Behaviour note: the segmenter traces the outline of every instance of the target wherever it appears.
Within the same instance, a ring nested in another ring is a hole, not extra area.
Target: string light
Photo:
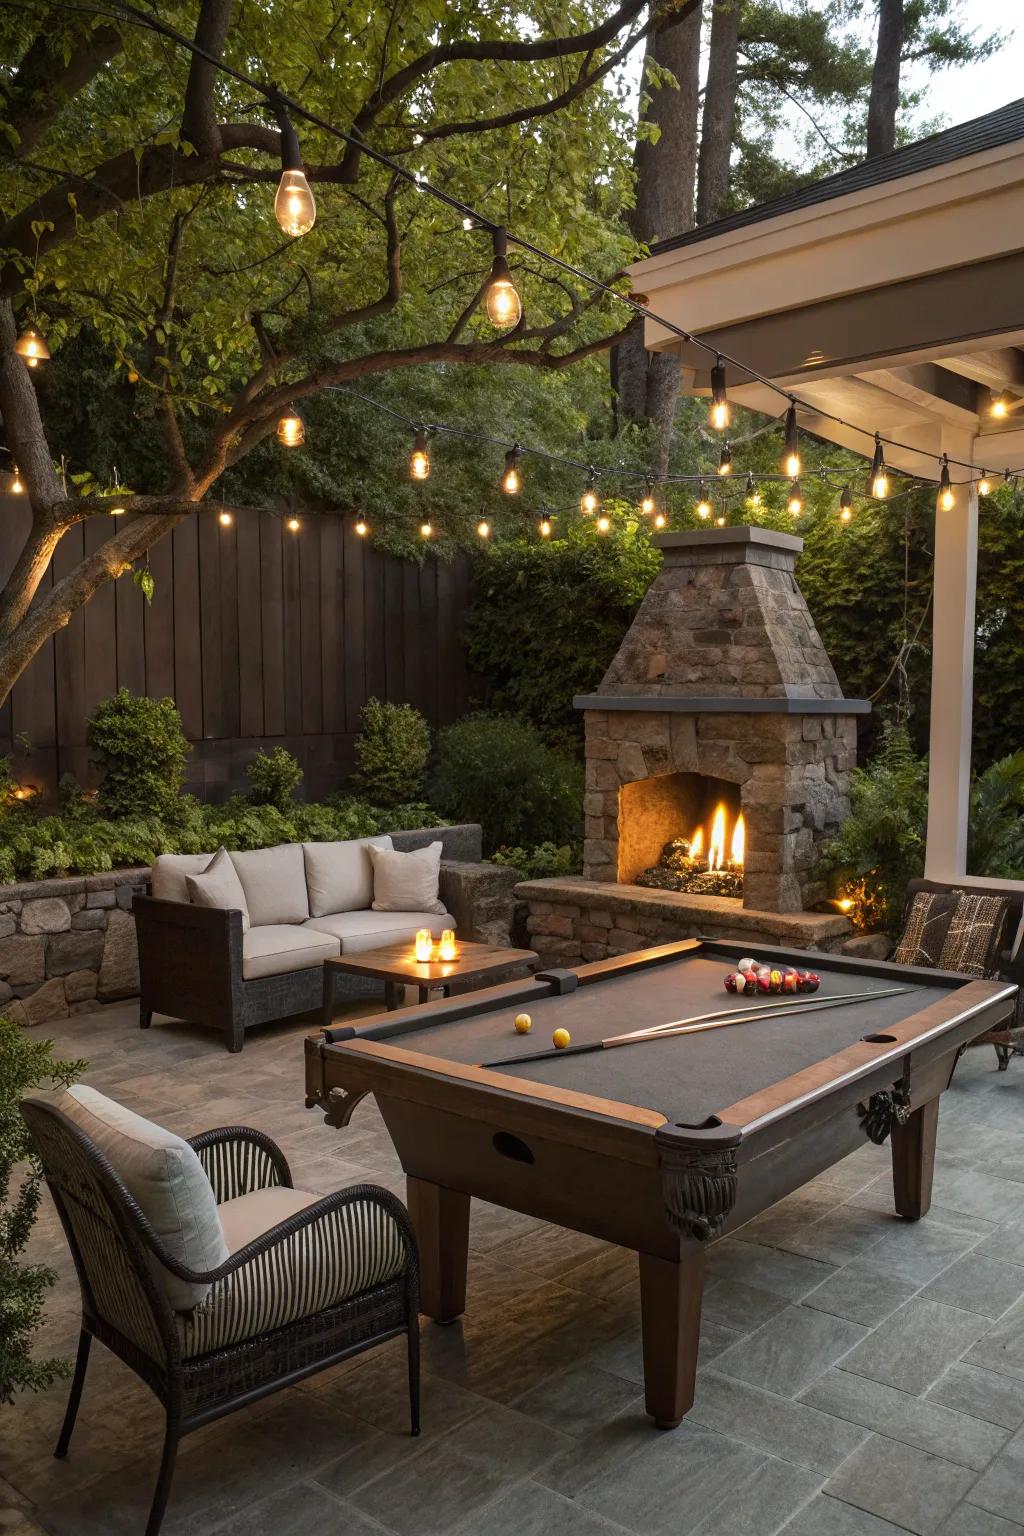
[[[724,445],[721,451],[718,468],[718,472],[719,476],[727,476],[732,473],[733,465],[732,450],[730,445],[727,441]]]
[[[116,464],[113,468],[113,483],[111,489],[111,495],[116,498],[119,494],[121,490]],[[110,515],[114,517],[124,515],[126,508],[122,505],[118,504],[110,508]]]
[[[785,421],[785,445],[783,463],[784,473],[790,478],[795,479],[800,475],[801,467],[796,406],[792,402],[787,411]]]
[[[472,217],[467,216],[462,219],[462,227],[465,232],[471,232],[476,227],[475,222]]]
[[[493,260],[484,298],[485,310],[492,324],[499,329],[508,329],[517,325],[522,317],[522,303],[512,279],[507,260],[507,234],[502,226],[492,231],[493,249]]]
[[[753,472],[748,472],[745,495],[747,502],[751,507],[755,509],[759,507],[761,503],[761,497],[753,476]]]
[[[286,409],[277,423],[276,434],[278,443],[286,447],[295,447],[302,446],[306,440],[304,420],[292,403]]]
[[[540,519],[539,528],[539,533],[542,539],[547,539],[551,537],[552,529],[550,517],[544,516]]]
[[[716,526],[721,527],[727,526],[726,525],[727,520],[725,514],[720,514],[715,520]]]
[[[605,514],[601,514],[598,518],[596,523],[597,531],[601,534],[607,534],[611,526],[611,519]]]
[[[429,521],[425,521],[420,524],[419,530],[421,538],[426,539],[431,538],[433,531],[431,523]]]
[[[283,232],[291,238],[301,237],[313,227],[316,217],[316,204],[305,175],[298,139],[286,108],[280,103],[274,103],[274,109],[279,123],[282,171],[274,203],[275,218]]]
[[[889,486],[880,435],[876,431],[871,470],[871,495],[877,499],[887,498]]]
[[[643,514],[649,515],[655,512],[656,506],[651,481],[647,480],[643,497],[640,504],[640,509]]]
[[[794,517],[799,516],[803,509],[803,503],[800,483],[798,478],[794,477],[790,483],[787,506],[788,512]]]
[[[986,497],[991,493],[992,487],[987,470],[983,470],[977,486],[979,496]]]
[[[32,326],[28,326],[18,337],[15,344],[15,353],[22,357],[28,367],[35,368],[42,362],[50,359],[51,354],[46,342],[39,332]]]
[[[21,480],[19,470],[17,464],[12,465],[13,480],[10,489],[12,494],[18,495],[24,493],[24,486]]]
[[[419,481],[424,481],[429,478],[431,470],[431,463],[427,445],[427,434],[425,430],[420,430],[416,434],[409,461],[409,474],[412,479]]]
[[[655,515],[653,520],[655,528],[660,529],[664,528],[666,523],[666,518],[664,513],[659,510]]]
[[[952,487],[947,455],[944,454],[942,459],[939,488],[939,503],[942,511],[952,511],[955,506],[955,495]]]
[[[360,514],[356,519],[354,523],[354,531],[356,535],[362,538],[366,537],[369,531],[369,527],[364,516]]]
[[[595,486],[595,471],[591,468],[586,485],[580,499],[580,505],[581,513],[585,516],[592,516],[600,508],[600,499]]]
[[[515,444],[506,454],[504,467],[501,482],[501,487],[506,494],[513,495],[517,494],[521,488],[521,478],[518,467],[520,452],[519,444]]]
[[[998,419],[1002,419],[1007,416],[1009,409],[1009,401],[1006,395],[1001,392],[993,392],[991,397],[990,408],[990,412],[992,416]]]
[[[721,355],[717,355],[715,363],[711,370],[710,376],[712,400],[709,416],[710,424],[713,429],[720,431],[726,430],[730,424],[731,410],[727,396],[726,371]]]
[[[711,516],[711,507],[707,497],[705,487],[702,480],[699,485],[696,509],[697,516],[706,520]]]
[[[293,514],[286,520],[286,526],[289,531],[294,534],[298,533],[301,527],[301,523],[299,518]]]
[[[847,523],[852,519],[852,492],[851,487],[848,483],[843,489],[840,499],[839,508],[839,514],[842,522]]]
[[[221,527],[226,528],[232,526],[233,520],[233,515],[228,509],[222,508],[218,515],[218,520]]]
[[[479,537],[485,540],[489,538],[491,531],[489,523],[483,519],[477,525],[476,531]]]

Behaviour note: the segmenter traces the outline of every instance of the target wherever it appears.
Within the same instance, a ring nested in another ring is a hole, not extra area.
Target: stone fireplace
[[[794,576],[801,539],[753,526],[656,535],[665,561],[597,692],[574,701],[585,715],[587,777],[584,880],[733,897],[736,906],[781,914],[801,912],[827,895],[813,875],[817,854],[849,811],[847,789],[856,749],[855,716],[869,710],[868,702],[845,699]],[[661,874],[672,867],[683,871],[679,885]],[[668,863],[658,866],[667,844],[674,844]]]

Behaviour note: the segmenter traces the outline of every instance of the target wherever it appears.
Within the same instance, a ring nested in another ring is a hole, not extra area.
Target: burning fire
[[[707,869],[711,871],[722,870],[726,865],[725,851],[726,845],[726,806],[720,802],[713,814],[707,859]],[[744,862],[745,828],[743,816],[739,814],[732,830],[729,865],[742,868]],[[702,858],[704,845],[703,828],[698,828],[691,839],[691,858]]]

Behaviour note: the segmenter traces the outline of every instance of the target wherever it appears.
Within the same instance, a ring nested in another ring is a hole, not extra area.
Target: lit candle
[[[432,948],[432,936],[429,929],[421,929],[416,932],[414,953],[416,961],[421,963],[430,961]]]
[[[456,957],[456,948],[454,931],[450,929],[445,929],[442,933],[440,944],[440,959],[443,961],[453,961]]]

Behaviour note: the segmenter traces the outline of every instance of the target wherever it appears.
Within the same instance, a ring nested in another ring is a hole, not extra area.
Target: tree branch
[[[4,117],[18,137],[18,144],[10,151],[18,161],[30,154],[41,141],[66,104],[122,49],[121,36],[113,26],[106,26],[84,32],[79,44],[68,59],[52,47],[53,39],[42,31],[26,52],[5,91]]]
[[[191,64],[185,93],[182,126],[182,135],[193,145],[199,157],[208,158],[218,155],[221,148],[221,135],[214,108],[214,89],[218,74],[216,66],[198,52],[191,54]],[[198,48],[218,59],[222,52],[232,15],[233,0],[203,0],[195,32],[195,42]]]

